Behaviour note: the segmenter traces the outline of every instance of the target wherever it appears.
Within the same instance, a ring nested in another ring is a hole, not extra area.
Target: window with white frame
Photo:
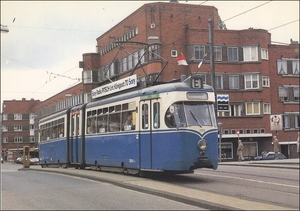
[[[137,51],[133,53],[133,66],[135,67],[138,63],[139,56],[138,55],[138,51]]]
[[[23,137],[17,136],[18,137],[14,137],[14,143],[22,143],[23,141]]]
[[[223,76],[222,75],[218,75],[216,76],[215,77],[215,83],[216,89],[223,89]]]
[[[35,142],[35,137],[34,136],[30,136],[30,142],[33,143]]]
[[[157,58],[159,58],[159,45],[152,45],[150,46],[149,47],[149,60],[159,59]]]
[[[260,133],[265,133],[265,129],[263,128],[261,128],[260,131]]]
[[[22,125],[14,125],[14,131],[22,131]]]
[[[243,47],[244,62],[245,61],[258,61],[258,47],[256,46],[247,46]]]
[[[229,89],[239,89],[239,75],[229,75]]]
[[[246,107],[246,115],[260,115],[260,102],[247,102],[245,103]]]
[[[205,54],[205,48],[204,46],[196,45],[194,47],[194,55],[195,59],[199,59],[199,60],[203,58]]]
[[[299,91],[299,87],[294,87],[293,90],[294,97],[294,101],[300,101],[300,100],[299,97],[300,99],[299,93],[300,95]]]
[[[265,87],[270,87],[270,77],[268,76],[262,76],[262,86]]]
[[[3,137],[3,143],[8,143],[9,141],[8,137]]]
[[[242,108],[241,110],[241,105],[230,105],[230,116],[241,116],[241,112]]]
[[[109,67],[109,74],[110,76],[114,76],[116,73],[115,72],[115,68],[114,63],[113,61],[110,65],[109,63],[108,69]]]
[[[251,134],[251,129],[246,129],[246,134]]]
[[[171,50],[171,57],[177,57],[178,56],[177,51],[178,50]]]
[[[288,101],[288,88],[286,87],[279,87],[279,101],[284,102]]]
[[[143,48],[138,51],[139,52],[138,55],[139,53],[139,57],[141,64],[142,64],[146,62],[145,59],[145,55],[144,57],[145,51],[145,49]]]
[[[229,111],[218,111],[217,113],[217,117],[222,117],[229,116]]]
[[[128,70],[127,63],[127,57],[124,57],[122,60],[122,68],[123,72],[126,72]]]
[[[3,121],[6,120],[8,120],[8,115],[7,114],[3,114],[2,117]]]
[[[268,57],[268,49],[266,49],[262,48],[261,51],[261,58],[266,60],[270,59]]]
[[[271,114],[271,104],[269,103],[265,103],[264,102],[263,107],[264,114]]]
[[[8,130],[8,126],[6,125],[2,125],[2,130],[3,132],[7,132]]]
[[[86,70],[84,71],[83,72],[83,82],[84,84],[88,83],[92,83],[93,81],[92,74],[92,70]]]
[[[293,60],[292,62],[292,66],[293,74],[298,75],[300,74],[299,65],[299,60]]]
[[[217,61],[222,61],[222,47],[220,46],[214,46],[214,60]]]
[[[22,114],[14,114],[14,120],[22,120]]]
[[[277,60],[277,70],[278,74],[287,74],[287,60],[285,60],[279,59],[281,60]]]
[[[234,62],[238,61],[238,48],[236,47],[228,47],[227,49],[227,53],[228,61],[232,62],[233,60]]]
[[[259,88],[259,74],[253,74],[249,75],[245,75],[244,77],[245,83],[245,89],[255,89]]]
[[[128,70],[132,69],[133,67],[133,55],[131,54],[129,55],[128,56]]]
[[[300,115],[298,114],[296,114],[295,117],[295,128],[299,128],[300,126],[299,127],[300,121]]]
[[[290,116],[288,115],[284,115],[283,123],[283,127],[286,128],[290,128]]]

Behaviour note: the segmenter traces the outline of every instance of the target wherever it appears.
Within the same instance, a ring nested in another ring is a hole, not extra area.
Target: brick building
[[[299,125],[299,44],[294,42],[289,45],[277,45],[271,44],[271,35],[267,30],[259,29],[228,30],[218,26],[218,9],[212,6],[208,6],[159,2],[144,5],[97,38],[97,53],[83,53],[83,60],[78,63],[83,70],[82,83],[69,90],[65,90],[45,101],[33,105],[34,112],[39,118],[74,105],[90,101],[90,91],[94,88],[130,75],[135,73],[139,80],[148,82],[159,81],[168,81],[195,74],[200,74],[206,84],[214,85],[217,95],[225,95],[229,97],[229,110],[217,111],[217,120],[220,124],[222,155],[225,159],[236,160],[237,139],[241,139],[244,144],[244,156],[253,157],[264,151],[272,151],[272,136],[277,134],[281,145],[281,151],[290,158],[296,157],[296,141]],[[209,19],[212,20],[213,34],[213,57],[210,53],[211,43],[209,43]],[[179,66],[176,61],[177,56],[185,55],[189,66]],[[280,117],[280,128],[271,128],[272,124],[271,120],[274,115]],[[197,66],[206,54],[207,58],[199,70]],[[77,98],[77,101],[64,98],[71,93],[73,99]]]

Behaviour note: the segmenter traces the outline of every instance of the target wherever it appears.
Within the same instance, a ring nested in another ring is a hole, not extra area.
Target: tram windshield
[[[198,127],[209,126],[215,127],[217,126],[215,117],[214,106],[212,103],[200,102],[179,102],[174,104],[173,104],[168,108],[166,113],[165,116],[165,120],[167,127],[172,128],[177,127],[181,127],[200,126]]]

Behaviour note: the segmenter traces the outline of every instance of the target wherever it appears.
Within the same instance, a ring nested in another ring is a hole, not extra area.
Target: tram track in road
[[[263,169],[259,172],[262,175],[254,174],[250,167],[243,169],[237,166],[231,168],[227,171],[223,169],[214,171],[203,169],[196,170],[194,174],[174,175],[169,177],[167,176],[159,176],[151,178],[153,180],[175,185],[208,192],[213,194],[222,195],[255,202],[270,204],[274,204],[280,206],[293,207],[290,209],[299,209],[299,182],[297,172],[291,169],[287,170],[277,169],[273,169],[269,172]],[[285,182],[284,180],[284,171],[294,172],[290,174],[285,173],[290,176]]]
[[[190,174],[168,175],[158,174],[151,177],[143,177],[129,176],[118,173],[113,173],[89,170],[81,170],[69,168],[68,169],[58,168],[32,168],[24,170],[34,170],[58,173],[81,177],[93,180],[107,182],[118,186],[156,195],[184,203],[198,206],[213,210],[217,209],[234,210],[236,209],[241,210],[261,210],[265,209],[272,210],[297,210],[294,202],[291,205],[286,203],[275,202],[265,199],[257,198],[243,194],[243,189],[245,190],[248,186],[239,186],[239,184],[229,184],[225,187],[223,187],[223,179],[219,177],[209,177],[208,175]],[[230,188],[229,187],[235,187],[229,192],[223,191]],[[250,188],[251,192],[256,189]],[[202,173],[209,174],[206,171]],[[267,192],[264,189],[263,192]],[[292,198],[294,200],[294,195]]]
[[[238,172],[236,171],[233,173],[236,175],[247,176],[251,176],[255,177],[273,179],[282,179],[282,176],[277,174],[262,175],[264,174],[262,173],[266,173],[270,170],[263,167],[255,167],[255,171],[247,172],[248,173],[243,172],[242,167],[238,167],[242,170]],[[223,170],[219,168],[213,172],[217,174],[220,173],[232,174],[233,172],[229,170]],[[285,177],[285,181],[298,182],[299,182],[299,176],[297,176],[294,178]],[[292,172],[299,175],[299,169],[288,169]],[[287,170],[283,169],[276,169],[277,173],[280,171],[284,172]],[[228,169],[228,165],[226,168]],[[204,170],[200,170],[201,172]],[[253,173],[254,172],[256,173]]]

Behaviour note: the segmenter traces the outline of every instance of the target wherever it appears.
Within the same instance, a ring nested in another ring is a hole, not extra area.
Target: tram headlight
[[[207,149],[208,145],[206,140],[205,139],[201,139],[198,143],[198,146],[199,150],[204,151]]]

